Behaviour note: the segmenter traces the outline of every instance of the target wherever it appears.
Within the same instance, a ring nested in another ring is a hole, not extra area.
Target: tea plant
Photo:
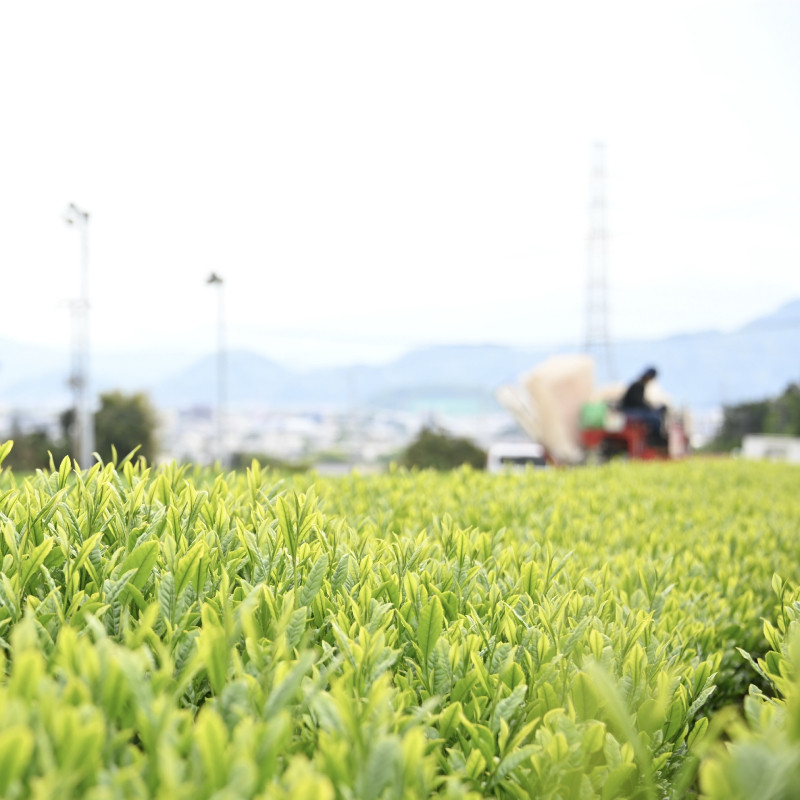
[[[770,648],[763,658],[754,659],[746,652],[741,653],[766,685],[768,694],[753,684],[743,703],[743,717],[730,713],[717,722],[725,730],[727,741],[714,747],[704,761],[701,774],[701,784],[705,797],[716,800],[758,797],[764,800],[788,800],[796,796],[800,782],[800,590],[793,589],[776,575],[772,582],[778,599],[776,624],[764,621],[764,632]]]
[[[448,474],[395,470],[383,475],[329,479],[311,474],[282,476],[260,467],[224,474],[175,463],[155,470],[127,459],[77,472],[67,460],[20,482],[7,470],[0,475],[0,797],[377,798],[682,797],[694,791],[698,764],[707,796],[720,798],[730,754],[714,745],[731,703],[741,699],[751,682],[748,735],[761,736],[787,716],[763,696],[773,686],[784,695],[792,655],[782,636],[791,627],[796,604],[786,584],[776,613],[772,575],[791,574],[797,562],[795,471],[788,467],[721,462],[645,465],[493,476],[467,469]],[[777,629],[762,625],[779,613]]]

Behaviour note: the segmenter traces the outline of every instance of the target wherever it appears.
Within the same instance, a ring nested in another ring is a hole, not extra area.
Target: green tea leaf
[[[0,444],[0,465],[11,451],[14,443],[12,439]]]
[[[34,734],[32,729],[22,724],[17,724],[0,731],[0,797],[10,797],[9,788],[22,777],[31,760],[34,748]],[[0,462],[3,454],[0,447]]]
[[[323,552],[314,564],[308,576],[299,593],[299,605],[310,606],[322,586],[328,567],[328,558],[327,554]]]
[[[159,545],[158,541],[146,541],[129,554],[120,567],[120,573],[125,573],[134,569],[134,574],[131,580],[132,585],[139,589],[143,587],[151,574],[159,555]]]
[[[420,614],[417,630],[417,641],[422,655],[423,663],[427,662],[441,634],[444,616],[443,608],[437,596],[433,596]]]

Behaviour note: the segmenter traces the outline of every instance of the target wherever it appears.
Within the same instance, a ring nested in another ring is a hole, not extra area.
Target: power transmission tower
[[[597,142],[593,144],[589,192],[589,230],[587,240],[587,271],[585,351],[594,356],[598,369],[603,371],[605,379],[613,379],[615,375],[608,325],[608,277],[607,273],[608,259],[608,235],[606,219],[606,192],[605,143]]]

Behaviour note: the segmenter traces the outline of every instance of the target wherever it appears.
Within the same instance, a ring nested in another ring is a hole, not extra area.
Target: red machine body
[[[688,440],[683,425],[674,421],[669,428],[668,445],[656,446],[649,442],[646,422],[626,417],[623,426],[617,430],[611,430],[601,427],[583,428],[580,433],[581,444],[587,453],[587,460],[600,460],[605,461],[616,456],[626,456],[631,459],[642,460],[664,460],[684,456],[688,451]]]

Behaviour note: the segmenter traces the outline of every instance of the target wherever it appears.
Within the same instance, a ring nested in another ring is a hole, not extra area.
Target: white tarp
[[[595,364],[590,355],[578,354],[553,356],[522,376],[519,387],[509,386],[501,387],[496,394],[498,401],[512,413],[525,432],[535,441],[540,442],[558,463],[579,463],[583,457],[579,436],[580,407],[592,397]]]

